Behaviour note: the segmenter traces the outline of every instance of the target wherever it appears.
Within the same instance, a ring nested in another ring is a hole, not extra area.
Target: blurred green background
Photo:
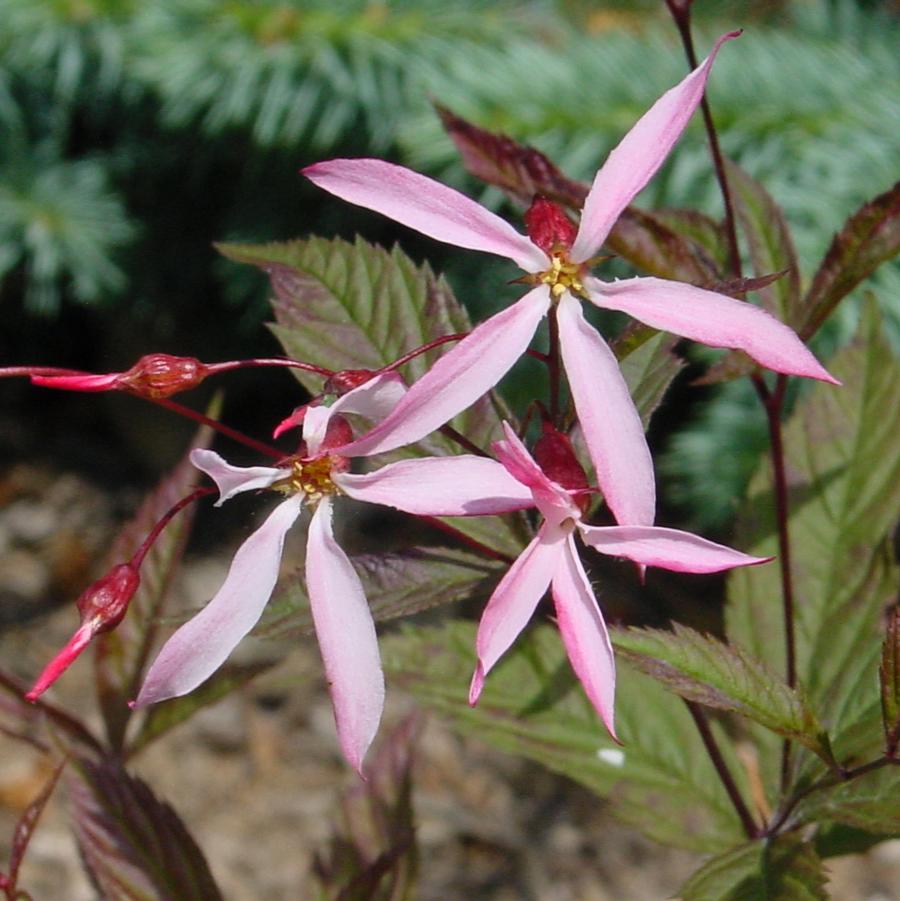
[[[143,353],[158,350],[215,360],[278,352],[266,329],[268,288],[259,273],[219,258],[212,241],[267,241],[315,234],[365,237],[388,245],[399,240],[408,252],[444,271],[477,317],[515,295],[509,266],[427,241],[318,192],[297,174],[301,165],[332,156],[375,155],[401,162],[460,187],[498,209],[503,197],[466,176],[430,105],[433,98],[483,127],[505,132],[546,152],[571,176],[587,179],[646,106],[687,71],[681,47],[662,0],[611,3],[408,0],[401,2],[253,0],[0,0],[0,364],[29,363],[107,371],[126,368]],[[709,92],[725,151],[765,184],[787,213],[807,279],[844,218],[895,180],[900,152],[900,23],[896,2],[697,0],[694,7],[698,51],[702,56],[718,33],[741,26],[746,32],[717,61]],[[742,384],[677,393],[653,432],[668,504],[683,521],[709,528],[724,524],[765,440],[752,396]],[[10,382],[1,385],[0,448],[4,455],[64,451],[76,464],[82,456],[109,473],[143,474],[170,463],[177,441],[133,400],[64,397]],[[718,217],[721,208],[698,116],[670,160],[639,199],[641,206],[694,205]],[[266,428],[297,400],[289,377],[245,375],[230,383],[227,414],[251,428]],[[881,298],[894,337],[899,333],[900,267],[887,265],[865,286]],[[853,309],[848,304],[817,348],[824,356],[853,329]],[[27,434],[13,427],[27,413],[40,413]]]

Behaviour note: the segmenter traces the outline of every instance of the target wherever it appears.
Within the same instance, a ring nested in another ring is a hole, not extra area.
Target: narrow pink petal
[[[605,341],[584,318],[578,301],[565,293],[557,308],[562,358],[584,438],[595,469],[598,484],[618,523],[630,525],[652,525],[655,513],[655,486],[652,462],[640,419],[616,360]]]
[[[486,675],[511,645],[527,623],[550,584],[566,539],[567,531],[544,523],[538,534],[519,556],[496,588],[485,609],[480,622],[476,639],[477,664],[470,688],[469,703],[474,706],[480,696]]]
[[[266,488],[287,475],[287,471],[281,468],[265,467],[237,467],[229,464],[215,452],[205,449],[194,449],[190,455],[191,464],[211,477],[218,487],[220,496],[215,506],[220,505],[239,493],[252,490]]]
[[[273,431],[272,439],[277,439],[284,433],[289,430],[296,428],[302,425],[306,415],[309,405],[305,404],[294,409],[292,413],[278,424]]]
[[[531,491],[506,471],[503,465],[491,459],[469,455],[435,457],[406,460],[387,465],[371,473],[359,475],[347,473],[334,474],[333,480],[343,492],[357,500],[389,506],[417,515],[438,516],[458,516],[496,514],[525,509],[534,505]]]
[[[527,348],[550,303],[549,290],[543,285],[529,292],[518,302],[482,323],[450,351],[445,354],[409,390],[391,414],[370,432],[339,451],[349,456],[365,456],[388,451],[419,440],[451,419],[496,385]]]
[[[794,331],[763,309],[752,304],[683,283],[655,278],[638,278],[606,283],[592,278],[584,280],[592,301],[599,306],[622,311],[651,326],[716,347],[725,347],[743,350],[764,367],[787,374],[810,377],[837,384],[836,380],[823,368]]]
[[[650,180],[664,161],[679,138],[703,96],[711,66],[720,47],[725,41],[738,36],[741,32],[733,32],[720,37],[703,63],[683,80],[660,97],[623,138],[597,173],[584,205],[580,227],[571,251],[572,260],[582,263],[595,255],[624,209]]]
[[[601,717],[611,736],[617,741],[614,724],[615,666],[613,652],[604,620],[575,548],[573,536],[569,535],[552,581],[552,590],[560,632],[573,668],[591,702]]]
[[[769,562],[772,557],[754,557],[687,532],[669,528],[632,526],[598,527],[578,525],[585,543],[602,553],[626,558],[645,566],[655,566],[678,572],[713,573],[737,567]]]
[[[105,391],[115,389],[121,375],[120,372],[106,375],[93,374],[50,376],[32,375],[31,380],[32,384],[57,389],[91,392]]]
[[[147,673],[139,694],[133,706],[137,708],[188,693],[209,678],[224,662],[243,637],[250,631],[260,618],[277,580],[285,535],[301,511],[302,495],[294,495],[276,507],[263,524],[242,545],[235,554],[225,580],[215,596],[204,609],[177,630],[164,645]]]
[[[580,519],[580,511],[567,490],[546,476],[508,423],[504,421],[503,426],[506,439],[494,443],[493,447],[498,458],[505,468],[517,480],[528,487],[533,495],[535,504],[548,522],[558,526],[565,518]]]
[[[348,392],[328,407],[324,406],[308,407],[305,413],[303,435],[310,456],[317,455],[326,436],[328,424],[332,416],[339,413],[360,414],[373,423],[381,422],[397,405],[406,393],[408,389],[400,374],[392,370],[378,375]]]
[[[433,238],[456,246],[492,253],[511,259],[528,272],[540,271],[548,266],[547,257],[529,238],[519,233],[507,222],[466,196],[432,179],[400,166],[374,159],[337,159],[313,164],[301,172],[318,186],[347,201],[380,213]]]
[[[384,683],[374,623],[360,580],[346,555],[334,540],[332,529],[332,505],[327,499],[320,503],[310,522],[306,563],[306,580],[315,629],[331,694],[339,741],[345,758],[361,775],[363,758],[377,731],[384,703]]]

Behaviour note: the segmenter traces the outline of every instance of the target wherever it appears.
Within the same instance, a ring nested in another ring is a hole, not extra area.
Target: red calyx
[[[26,699],[33,702],[55,682],[84,650],[95,635],[111,630],[121,622],[140,583],[139,572],[130,562],[118,565],[84,591],[75,603],[81,616],[81,624],[69,641],[45,668],[29,692],[25,695]]]
[[[210,370],[205,364],[194,358],[173,356],[161,353],[144,355],[133,367],[119,376],[116,383],[118,387],[131,393],[151,399],[165,398],[194,387],[206,378]]]
[[[528,235],[534,244],[549,254],[555,251],[566,251],[572,247],[578,230],[559,205],[540,195],[536,195],[524,217]]]
[[[322,393],[342,396],[374,378],[378,373],[372,370],[362,369],[344,370],[335,373],[328,378],[324,384]]]
[[[589,488],[589,482],[586,474],[576,456],[569,437],[564,433],[556,429],[551,423],[543,421],[543,433],[534,446],[533,455],[535,460],[546,475],[567,490],[576,491]],[[576,503],[584,510],[589,500],[589,495],[585,493],[575,497]]]

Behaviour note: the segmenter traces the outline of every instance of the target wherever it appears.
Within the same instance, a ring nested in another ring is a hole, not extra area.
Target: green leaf
[[[617,731],[623,743],[621,748],[613,742],[575,679],[555,628],[535,626],[519,639],[490,674],[478,705],[472,709],[467,702],[468,686],[474,666],[474,624],[453,621],[438,628],[406,627],[382,641],[383,660],[392,684],[407,688],[423,705],[446,716],[455,728],[506,752],[528,758],[569,777],[609,800],[613,814],[659,842],[706,853],[722,851],[740,841],[744,832],[711,765],[687,708],[653,681],[623,664],[619,669],[617,688]],[[727,762],[743,791],[742,771],[717,725],[713,724]]]
[[[633,628],[612,630],[611,638],[619,656],[685,699],[746,717],[781,735],[801,742],[830,764],[832,759],[827,736],[801,693],[791,688],[741,648],[727,645],[712,637],[701,634],[687,627],[675,624],[672,631]]]
[[[884,841],[895,836],[873,833],[839,823],[827,823],[821,825],[817,831],[814,839],[814,843],[817,854],[823,858],[839,856],[850,854],[861,854]]]
[[[126,757],[132,756],[160,737],[187,720],[199,710],[216,703],[234,691],[249,683],[254,678],[272,667],[276,661],[263,661],[247,664],[225,663],[208,679],[188,694],[152,705],[148,710],[137,735],[129,742]]]
[[[277,323],[272,328],[289,356],[330,369],[378,369],[436,338],[470,331],[471,322],[446,282],[432,273],[428,266],[417,266],[397,248],[390,252],[358,239],[353,245],[340,240],[313,239],[266,245],[220,245],[219,250],[231,259],[256,265],[268,273],[275,293],[273,302]],[[526,543],[520,516],[457,518],[448,520],[455,528],[493,548],[514,555]],[[451,421],[451,425],[480,447],[487,448],[492,441],[502,438],[500,419],[513,420],[510,413],[494,393],[490,393]],[[437,432],[417,444],[400,450],[401,455],[421,454],[440,455],[460,452],[457,444]],[[416,381],[446,348],[446,345],[416,357],[404,366],[408,382]],[[298,371],[297,377],[312,394],[321,391],[321,377]]]
[[[659,333],[642,344],[633,351],[621,358],[621,369],[636,407],[646,428],[650,419],[662,400],[671,383],[686,364],[672,351],[679,339],[675,336]]]
[[[812,845],[795,835],[782,835],[772,839],[747,843],[737,847],[709,861],[682,886],[678,896],[685,901],[825,901],[828,897],[825,888],[827,879],[820,861]]]
[[[796,599],[797,673],[813,705],[823,717],[836,745],[877,702],[874,692],[877,674],[881,611],[896,589],[897,569],[887,548],[900,502],[900,447],[895,439],[900,432],[900,366],[879,333],[877,313],[869,307],[857,339],[833,359],[832,371],[845,382],[842,387],[817,384],[801,401],[783,433],[789,485],[792,573]],[[727,635],[777,672],[783,674],[785,654],[778,564],[733,571],[729,577],[729,600],[726,612]],[[739,519],[735,544],[757,555],[778,554],[771,481],[766,463],[753,479],[747,502]]]
[[[83,862],[102,897],[111,901],[167,901],[174,898],[185,901],[215,901],[222,898],[201,851],[173,809],[157,799],[143,781],[128,774],[118,762],[111,758],[94,761],[81,758],[73,761],[67,781],[73,813],[74,830]]]
[[[440,548],[412,547],[402,551],[373,554],[349,554],[350,558],[362,581],[373,617],[377,621],[411,615],[435,606],[480,596],[487,597],[502,572],[500,565],[467,552]],[[255,634],[283,639],[312,632],[313,627],[308,599],[301,574],[297,572],[296,577],[284,580],[284,588],[277,589]]]
[[[798,824],[831,821],[845,824],[871,833],[900,834],[900,805],[896,802],[900,794],[900,764],[894,761],[862,775],[812,793],[798,804],[791,817],[791,823]]]
[[[758,292],[765,308],[784,323],[796,329],[800,319],[800,278],[796,254],[788,225],[781,209],[764,187],[733,161],[726,160],[726,171],[731,188],[736,213],[748,245],[755,275],[759,277],[784,271],[786,274]]]
[[[896,182],[892,188],[864,205],[848,219],[841,231],[836,234],[814,277],[804,300],[805,316],[800,332],[802,338],[807,339],[813,335],[845,296],[884,262],[894,257],[900,250],[900,182]]]
[[[882,718],[886,741],[886,750],[889,755],[895,754],[900,743],[900,608],[895,607],[889,620],[883,645],[881,666],[879,672],[881,688],[881,696]]]
[[[379,742],[376,753],[366,764],[366,781],[354,781],[342,796],[342,824],[340,834],[332,838],[328,854],[317,854],[314,863],[316,877],[325,896],[341,901],[403,901],[414,897],[415,879],[418,863],[418,853],[412,804],[412,770],[415,746],[421,721],[413,714]]]
[[[110,746],[115,750],[122,747],[131,712],[127,702],[136,696],[142,674],[157,633],[159,620],[164,610],[171,582],[180,563],[193,520],[194,508],[190,507],[178,514],[166,527],[145,557],[140,568],[141,584],[130,604],[126,617],[116,629],[98,636],[95,642],[96,689]],[[188,453],[145,500],[135,516],[122,530],[113,545],[108,558],[111,565],[130,559],[162,516],[196,487],[201,474],[190,462]],[[204,426],[198,432],[191,447],[207,447],[212,437],[212,430]],[[208,413],[216,415],[217,402]]]

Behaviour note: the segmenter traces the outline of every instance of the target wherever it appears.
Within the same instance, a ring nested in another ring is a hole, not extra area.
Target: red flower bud
[[[158,353],[143,356],[133,367],[119,376],[115,386],[132,393],[150,399],[166,398],[194,387],[203,381],[209,375],[210,369],[196,358],[171,356],[167,354]]]
[[[548,254],[557,251],[566,251],[570,249],[576,237],[577,229],[559,205],[538,194],[524,216],[527,232],[532,242]]]
[[[364,369],[344,370],[335,373],[327,379],[323,387],[323,394],[334,394],[342,397],[351,390],[369,381],[377,375],[376,371]]]
[[[88,645],[94,636],[115,628],[121,621],[140,583],[138,571],[130,562],[118,565],[84,591],[76,602],[81,618],[81,624],[69,641],[45,668],[29,692],[25,694],[26,699],[33,702],[55,682]]]

